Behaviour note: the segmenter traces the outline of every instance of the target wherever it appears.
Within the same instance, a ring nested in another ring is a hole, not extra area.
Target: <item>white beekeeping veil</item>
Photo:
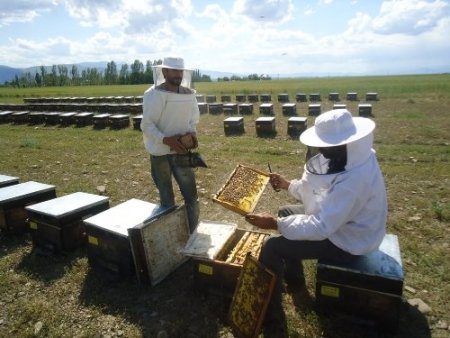
[[[162,64],[153,66],[153,76],[155,87],[165,82],[165,79],[162,70],[164,68],[183,70],[183,77],[182,81],[181,86],[189,88],[192,88],[192,75],[193,71],[189,69],[184,68],[184,60],[179,57],[165,57]]]

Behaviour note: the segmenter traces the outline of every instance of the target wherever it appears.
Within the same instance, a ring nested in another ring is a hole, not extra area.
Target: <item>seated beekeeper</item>
[[[294,283],[303,288],[305,284],[302,260],[309,259],[320,259],[347,260],[372,251],[378,248],[384,237],[387,217],[387,199],[384,181],[374,150],[372,149],[375,124],[372,120],[362,117],[353,117],[346,109],[337,109],[319,115],[315,121],[315,125],[301,134],[300,141],[308,147],[309,153],[316,151],[316,155],[307,159],[301,179],[289,180],[277,173],[270,174],[270,183],[276,189],[283,189],[303,204],[287,205],[280,208],[276,217],[268,213],[248,214],[245,219],[250,223],[261,228],[278,230],[280,235],[271,236],[263,245],[259,259],[263,264],[277,275],[277,283],[265,319],[284,317],[281,300],[282,284],[283,275],[287,284]]]

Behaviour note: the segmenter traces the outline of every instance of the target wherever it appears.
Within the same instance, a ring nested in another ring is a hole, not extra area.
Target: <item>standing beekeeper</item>
[[[154,85],[145,91],[143,98],[143,115],[140,127],[143,133],[144,144],[146,149],[150,154],[151,170],[151,175],[160,195],[160,204],[164,207],[170,207],[175,205],[175,199],[172,181],[172,177],[174,177],[181,191],[186,207],[190,232],[194,230],[198,223],[199,215],[199,206],[195,175],[191,159],[190,149],[196,148],[198,144],[196,130],[200,114],[196,98],[196,92],[191,87],[192,71],[185,68],[183,59],[178,57],[165,57],[162,64],[153,67]]]
[[[277,275],[277,284],[266,317],[267,324],[272,320],[279,321],[284,318],[281,301],[282,281],[283,275],[287,284],[293,284],[304,287],[305,283],[303,272],[302,260],[323,258],[337,260],[347,260],[357,255],[362,255],[377,249],[384,237],[387,217],[387,199],[384,181],[375,153],[372,148],[375,123],[368,118],[354,117],[345,109],[337,109],[319,115],[315,121],[315,125],[301,134],[300,141],[311,149],[315,149],[318,154],[307,159],[301,179],[288,180],[277,173],[270,174],[270,182],[274,188],[287,190],[290,195],[303,203],[284,206],[279,209],[277,218],[268,213],[248,214],[245,219],[250,223],[261,228],[278,230],[280,234],[269,238],[263,245],[259,260]]]

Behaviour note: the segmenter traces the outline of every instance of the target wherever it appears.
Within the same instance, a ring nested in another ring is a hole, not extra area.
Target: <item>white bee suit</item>
[[[170,147],[162,143],[163,138],[178,135],[182,135],[191,132],[196,132],[196,125],[198,124],[200,114],[196,97],[196,93],[193,89],[184,88],[183,93],[176,93],[163,90],[157,86],[153,86],[144,93],[143,102],[143,117],[141,121],[141,129],[143,133],[144,144],[147,151],[151,154],[157,156],[176,153],[170,149]]]
[[[295,198],[302,201],[305,209],[305,214],[299,214],[277,218],[278,230],[286,238],[292,240],[323,240],[328,238],[334,245],[354,255],[360,255],[375,250],[380,244],[385,234],[385,226],[387,218],[387,197],[383,177],[375,156],[375,152],[372,148],[373,134],[370,134],[356,141],[347,144],[347,164],[344,171],[336,174],[315,174],[307,170],[307,165],[301,179],[291,181],[288,191]]]

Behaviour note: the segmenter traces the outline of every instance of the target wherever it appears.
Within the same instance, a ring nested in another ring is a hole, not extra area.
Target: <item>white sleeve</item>
[[[300,201],[302,201],[302,195],[301,191],[302,187],[302,180],[294,179],[290,181],[290,184],[288,188],[288,193],[296,199]]]
[[[141,129],[147,138],[153,139],[155,143],[156,142],[162,143],[162,139],[166,136],[158,129],[157,124],[161,116],[162,112],[164,108],[164,100],[163,95],[157,95],[156,90],[152,90],[144,94],[143,101],[143,116],[141,122]]]
[[[193,94],[194,100],[192,110],[191,118],[189,124],[190,131],[194,132],[198,131],[196,129],[199,122],[200,117],[200,113],[196,97]]]
[[[281,234],[288,239],[295,240],[322,240],[328,238],[342,226],[354,217],[355,212],[354,207],[356,203],[357,193],[352,189],[338,184],[331,188],[329,193],[323,200],[319,210],[316,214],[308,215],[299,214],[285,217],[281,217],[277,219],[278,229]]]

